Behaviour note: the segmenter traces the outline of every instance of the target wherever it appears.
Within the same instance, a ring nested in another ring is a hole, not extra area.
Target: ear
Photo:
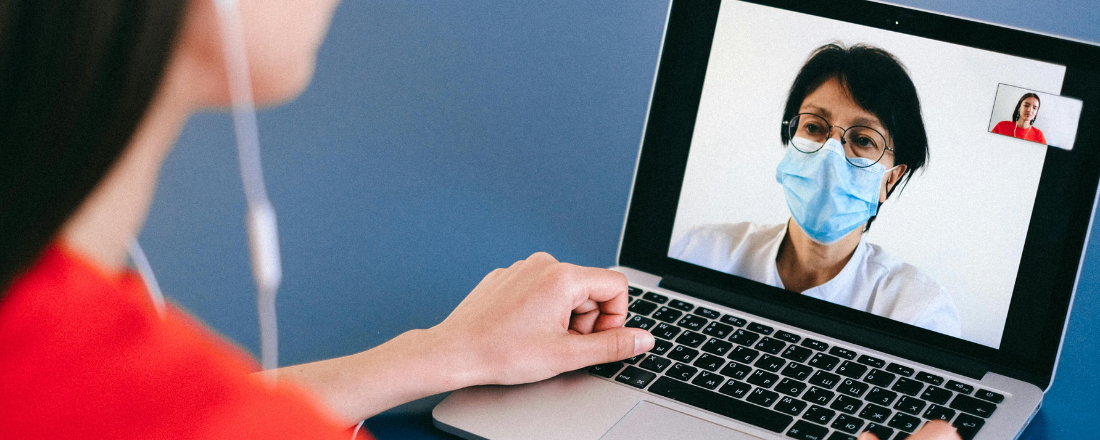
[[[894,187],[907,170],[907,165],[901,164],[887,171],[884,175],[882,184],[880,188],[880,197],[879,202],[882,203],[887,199],[888,195],[893,189]]]

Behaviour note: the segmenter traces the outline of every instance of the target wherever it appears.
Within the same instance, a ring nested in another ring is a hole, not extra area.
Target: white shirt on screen
[[[881,247],[866,242],[865,237],[860,240],[848,264],[833,279],[803,292],[806,296],[820,299],[956,337],[961,336],[961,328],[956,307],[951,298],[937,282],[914,267],[885,252]],[[784,289],[777,270],[776,261],[779,249],[787,232],[786,223],[762,226],[751,223],[700,226],[690,231],[670,247],[669,257],[746,278]]]

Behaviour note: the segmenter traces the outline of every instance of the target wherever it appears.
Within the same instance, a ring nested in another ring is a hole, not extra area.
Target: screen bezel
[[[721,0],[674,2],[671,7],[617,263],[677,281],[676,287],[705,286],[737,294],[731,297],[779,306],[758,308],[767,317],[838,337],[858,335],[853,342],[968,375],[976,375],[975,362],[992,371],[1031,382],[1046,390],[1053,374],[1092,219],[1100,175],[1099,132],[1081,123],[1073,151],[1048,148],[1000,349],[996,349],[944,335],[827,302],[809,298],[743,278],[707,269],[667,257],[678,201]],[[1061,95],[1083,100],[1082,120],[1099,120],[1100,85],[1100,47],[1012,29],[885,4],[851,0],[823,3],[810,0],[742,0],[747,2],[1067,66]],[[805,314],[781,313],[793,309]],[[851,327],[865,330],[853,333]]]

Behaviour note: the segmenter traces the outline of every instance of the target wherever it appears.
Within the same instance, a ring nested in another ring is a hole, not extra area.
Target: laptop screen
[[[1002,366],[1029,370],[1041,384],[1053,369],[1092,218],[1100,169],[1095,106],[1100,100],[1100,51],[1096,46],[877,3],[851,1],[727,0],[673,3],[652,98],[618,263],[658,275],[669,288],[685,290],[692,284],[771,304],[754,311],[782,321],[788,309],[808,313],[796,325],[810,326],[822,316],[834,317],[835,325],[853,325]]]
[[[667,256],[995,348],[1000,344],[1048,149],[1073,149],[1082,102],[1060,96],[1066,70],[1064,66],[749,3],[725,2],[719,12]]]

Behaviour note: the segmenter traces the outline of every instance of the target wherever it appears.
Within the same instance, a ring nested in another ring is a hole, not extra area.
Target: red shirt
[[[1027,129],[1023,129],[1018,127],[1015,122],[1009,121],[1001,121],[993,128],[992,133],[1000,134],[1043,144],[1047,143],[1043,134],[1037,127],[1032,126]]]
[[[18,279],[0,302],[0,439],[82,438],[119,439],[215,438],[220,439],[321,439],[347,440],[351,434],[320,410],[306,393],[284,382],[275,391],[249,373],[259,368],[245,353],[222,340],[177,309],[170,308],[164,320],[156,313],[139,276],[131,271],[111,275],[69,249],[57,244],[49,246],[34,267]]]

